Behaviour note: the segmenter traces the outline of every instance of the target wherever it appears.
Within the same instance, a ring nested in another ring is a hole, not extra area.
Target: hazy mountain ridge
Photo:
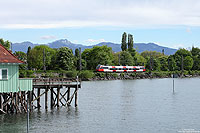
[[[87,48],[91,48],[95,46],[99,46],[108,45],[106,46],[111,47],[114,52],[118,52],[121,51],[121,44],[118,44],[110,42],[102,42],[95,45],[88,46],[80,44],[76,44],[71,42],[66,39],[60,39],[62,40],[57,40],[53,42],[44,45],[47,45],[52,48],[68,47],[72,49],[73,51],[77,48],[81,48],[82,51]],[[160,52],[164,49],[166,55],[170,55],[175,53],[178,50],[176,49],[170,48],[162,46],[160,46],[154,43],[134,43],[134,48],[140,53],[147,50],[148,51],[155,51]],[[27,52],[28,47],[31,46],[31,48],[32,48],[38,45],[42,45],[40,44],[35,44],[28,41],[20,43],[13,43],[12,46],[12,50],[13,52],[18,51]]]

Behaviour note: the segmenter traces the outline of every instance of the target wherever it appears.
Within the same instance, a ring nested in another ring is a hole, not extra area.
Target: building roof
[[[0,43],[0,63],[24,63],[24,62],[20,60],[9,51],[2,45]]]

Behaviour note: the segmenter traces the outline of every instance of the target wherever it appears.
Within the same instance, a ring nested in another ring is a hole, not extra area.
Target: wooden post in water
[[[20,114],[21,112],[19,108],[19,93],[18,91],[15,95],[15,103],[17,110],[16,108],[16,112],[17,114],[19,110]]]
[[[174,89],[174,77],[173,80],[173,94],[175,92]]]
[[[70,87],[68,87],[67,100],[67,102],[70,98]]]
[[[40,106],[40,88],[38,88],[37,95],[38,99],[37,100],[37,107],[39,110]]]
[[[51,98],[50,96],[51,101],[50,105],[51,103],[51,110],[53,108],[54,104],[54,99],[53,92],[53,88],[50,88],[51,92],[50,91],[51,95]]]
[[[77,105],[78,92],[78,75],[76,81],[77,81],[77,85],[75,89],[75,107],[77,107],[78,103]],[[106,74],[107,76],[107,73]]]
[[[59,103],[60,99],[59,101],[60,91],[60,85],[57,89],[57,107],[59,107]]]
[[[46,88],[45,91],[45,109],[49,108],[48,107],[48,88]]]
[[[78,96],[78,88],[76,88],[75,91],[76,91],[75,96],[75,106],[76,108],[78,104],[77,103],[78,98],[77,100]]]
[[[29,101],[30,95],[28,94],[30,94],[28,90],[27,101],[27,133],[29,132]]]
[[[173,84],[172,82],[173,90],[173,94],[175,92],[174,87],[174,79],[175,75],[173,74],[172,74]]]
[[[31,112],[32,110],[32,106],[33,94],[34,89],[31,91],[29,91],[29,106]]]

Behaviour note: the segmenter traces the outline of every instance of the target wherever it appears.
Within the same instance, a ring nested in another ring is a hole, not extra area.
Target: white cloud
[[[172,49],[173,48],[177,49],[184,48],[186,47],[182,44],[176,44],[178,45],[173,45]]]
[[[41,39],[43,40],[56,39],[56,36],[48,35],[44,36],[42,36]]]
[[[200,10],[200,0],[160,0],[119,0],[112,1],[114,0],[61,0],[19,0],[15,1],[11,0],[1,0],[0,3],[2,5],[0,9],[0,28],[20,28],[18,29],[27,28],[52,28],[75,27],[105,26],[109,26],[122,27],[124,26],[129,27],[140,27],[173,26],[180,26],[184,25],[189,26],[200,26],[200,18],[199,14]]]
[[[105,42],[105,39],[99,39],[97,40],[93,39],[90,39],[86,40],[86,42],[91,43],[96,43]]]

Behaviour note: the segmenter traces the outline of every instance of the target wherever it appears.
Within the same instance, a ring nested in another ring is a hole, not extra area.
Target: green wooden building
[[[32,79],[20,79],[19,76],[19,65],[25,62],[21,61],[18,59],[9,51],[0,44],[0,93],[18,92],[21,91],[32,91]]]

